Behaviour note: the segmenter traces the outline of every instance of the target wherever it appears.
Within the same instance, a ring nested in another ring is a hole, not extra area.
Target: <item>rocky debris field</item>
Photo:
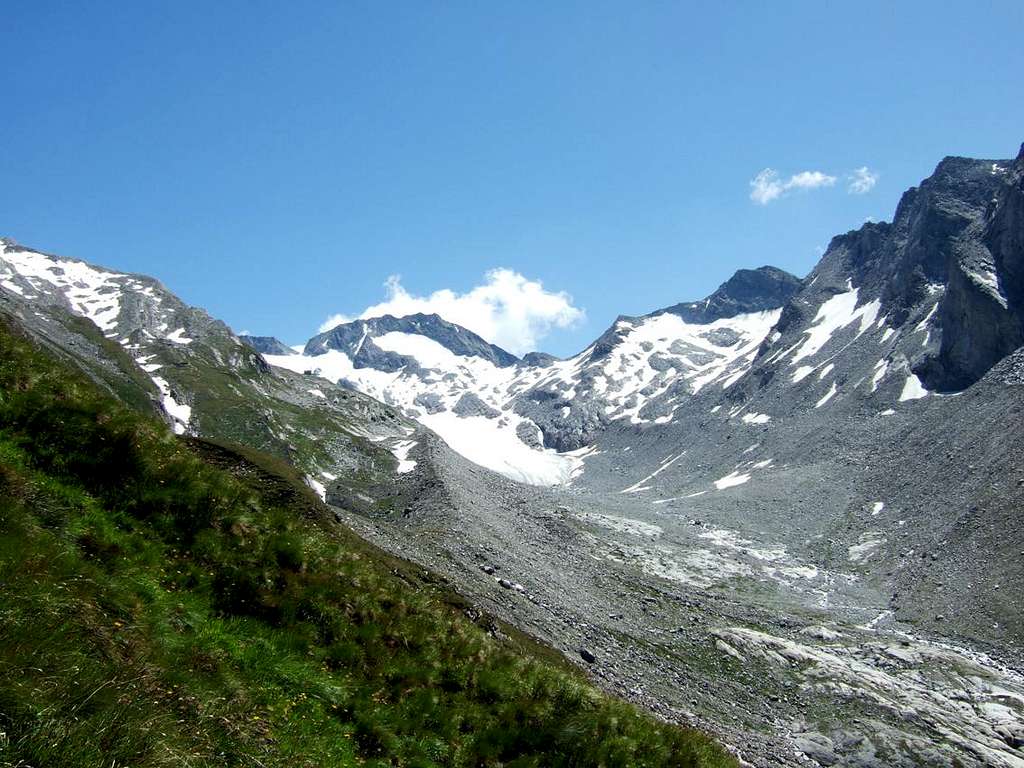
[[[482,609],[551,644],[609,690],[668,718],[712,730],[747,764],[757,766],[1024,766],[1024,682],[1019,659],[998,658],[895,621],[887,595],[863,578],[856,567],[830,569],[755,533],[717,526],[706,507],[699,521],[682,510],[664,513],[622,496],[542,489],[515,484],[467,462],[427,433],[418,434],[417,469],[402,477],[410,503],[400,513],[359,515],[338,511],[339,518],[372,541],[434,569]]]

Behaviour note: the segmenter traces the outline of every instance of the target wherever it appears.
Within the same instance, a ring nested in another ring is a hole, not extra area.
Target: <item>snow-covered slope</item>
[[[537,485],[568,484],[583,471],[586,457],[598,449],[588,438],[612,421],[623,420],[635,425],[669,423],[676,409],[704,387],[727,388],[745,372],[780,314],[779,308],[744,312],[745,302],[732,300],[724,309],[717,302],[728,295],[728,283],[708,299],[639,318],[622,318],[594,344],[570,360],[519,359],[435,315],[416,315],[404,318],[385,317],[343,324],[309,341],[302,353],[264,355],[270,364],[300,372],[312,371],[336,382],[343,382],[401,410],[436,432],[454,449],[476,463],[518,480]],[[780,295],[787,296],[800,285],[796,278],[766,267],[763,272],[743,271],[766,284],[763,290],[748,295],[759,307],[774,300],[781,281],[785,288]],[[749,276],[742,283],[750,289]]]
[[[250,445],[290,461],[310,476],[310,485],[317,489],[357,463],[389,474],[396,463],[391,448],[403,442],[415,428],[394,411],[370,399],[323,381],[272,371],[260,355],[239,339],[225,324],[186,304],[153,278],[117,272],[73,259],[51,256],[0,238],[0,311],[13,316],[25,329],[70,358],[115,395],[135,406],[161,414],[178,434],[191,434]]]
[[[0,239],[0,286],[37,307],[35,314],[41,320],[52,323],[40,307],[55,304],[91,321],[110,339],[120,344],[149,376],[159,390],[163,407],[178,434],[188,431],[192,407],[171,385],[163,372],[166,363],[157,359],[162,349],[187,348],[193,341],[193,328],[210,326],[215,322],[203,312],[187,307],[152,278],[115,272],[80,261],[52,256],[23,248],[10,240]],[[224,325],[221,332],[230,333]]]
[[[578,454],[564,454],[525,443],[517,436],[525,430],[536,433],[536,427],[509,407],[517,383],[536,375],[534,370],[513,365],[502,367],[487,359],[473,355],[457,355],[435,340],[419,333],[389,331],[373,337],[372,341],[379,350],[402,358],[403,364],[393,370],[357,366],[351,358],[363,350],[345,352],[337,349],[328,349],[319,354],[264,355],[269,364],[302,373],[309,371],[335,382],[342,382],[401,410],[436,432],[454,449],[476,463],[521,481],[542,486],[569,482],[582,460]]]
[[[611,422],[622,420],[634,426],[671,423],[677,410],[693,396],[706,388],[726,390],[748,370],[757,352],[780,316],[779,308],[716,319],[703,323],[688,322],[675,314],[661,313],[639,318],[622,318],[592,346],[572,359],[546,367],[535,375],[536,382],[524,387],[517,398],[516,409],[530,416],[542,429],[545,443],[568,451],[584,446]]]

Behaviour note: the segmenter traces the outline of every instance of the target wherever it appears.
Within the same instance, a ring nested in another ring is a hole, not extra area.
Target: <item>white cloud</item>
[[[819,171],[803,171],[793,175],[783,181],[778,172],[771,168],[767,168],[758,173],[750,183],[750,199],[759,205],[765,205],[783,196],[793,189],[800,189],[807,190],[833,186],[837,178]]]
[[[804,171],[792,176],[786,184],[787,188],[812,189],[823,187],[829,187],[835,184],[836,178],[819,171]]]
[[[335,313],[328,316],[320,325],[318,329],[318,333],[323,333],[341,324],[352,322],[356,318],[340,313]]]
[[[783,183],[779,179],[778,172],[767,167],[757,175],[750,183],[751,188],[750,199],[756,203],[764,205],[780,197],[784,191]]]
[[[389,314],[398,317],[418,313],[435,313],[478,334],[486,340],[516,354],[537,350],[537,343],[554,329],[573,326],[585,317],[584,311],[574,306],[572,297],[564,291],[552,292],[545,289],[540,281],[531,280],[510,269],[498,268],[487,272],[483,283],[461,294],[448,289],[438,290],[426,296],[413,296],[402,285],[399,275],[391,275],[385,283],[387,297],[385,301],[369,307],[358,316],[364,319]],[[354,319],[337,313],[328,318],[321,326],[321,332]]]
[[[849,183],[847,189],[850,194],[865,194],[871,190],[877,183],[880,175],[864,166],[855,170],[848,178]]]

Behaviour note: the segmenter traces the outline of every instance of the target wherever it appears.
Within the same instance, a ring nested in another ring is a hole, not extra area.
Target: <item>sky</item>
[[[302,343],[326,322],[388,311],[437,311],[517,353],[537,348],[563,356],[578,352],[622,314],[635,315],[707,295],[739,268],[772,264],[805,276],[832,236],[890,216],[903,191],[929,174],[944,155],[1013,158],[1023,141],[1024,2],[693,3],[565,2],[61,2],[6,0],[0,79],[0,234],[38,249],[157,277],[173,291],[240,330]]]

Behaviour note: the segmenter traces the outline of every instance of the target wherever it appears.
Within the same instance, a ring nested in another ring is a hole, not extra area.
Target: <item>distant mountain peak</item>
[[[256,336],[241,334],[238,338],[252,349],[261,354],[268,355],[289,355],[295,351],[274,336]]]
[[[383,362],[391,368],[400,367],[406,364],[403,356],[380,350],[373,343],[373,338],[390,333],[398,333],[423,336],[439,344],[457,356],[478,357],[487,360],[499,367],[508,367],[518,364],[520,359],[505,350],[488,342],[475,333],[436,314],[417,313],[400,317],[388,315],[343,323],[310,339],[304,350],[305,355],[321,355],[332,349],[343,352],[351,358],[356,366],[375,365]],[[383,357],[374,354],[379,351]]]
[[[704,300],[677,304],[654,312],[649,315],[674,314],[691,323],[706,323],[743,314],[777,309],[785,304],[804,285],[800,279],[784,270],[771,266],[764,266],[754,269],[740,269]]]

